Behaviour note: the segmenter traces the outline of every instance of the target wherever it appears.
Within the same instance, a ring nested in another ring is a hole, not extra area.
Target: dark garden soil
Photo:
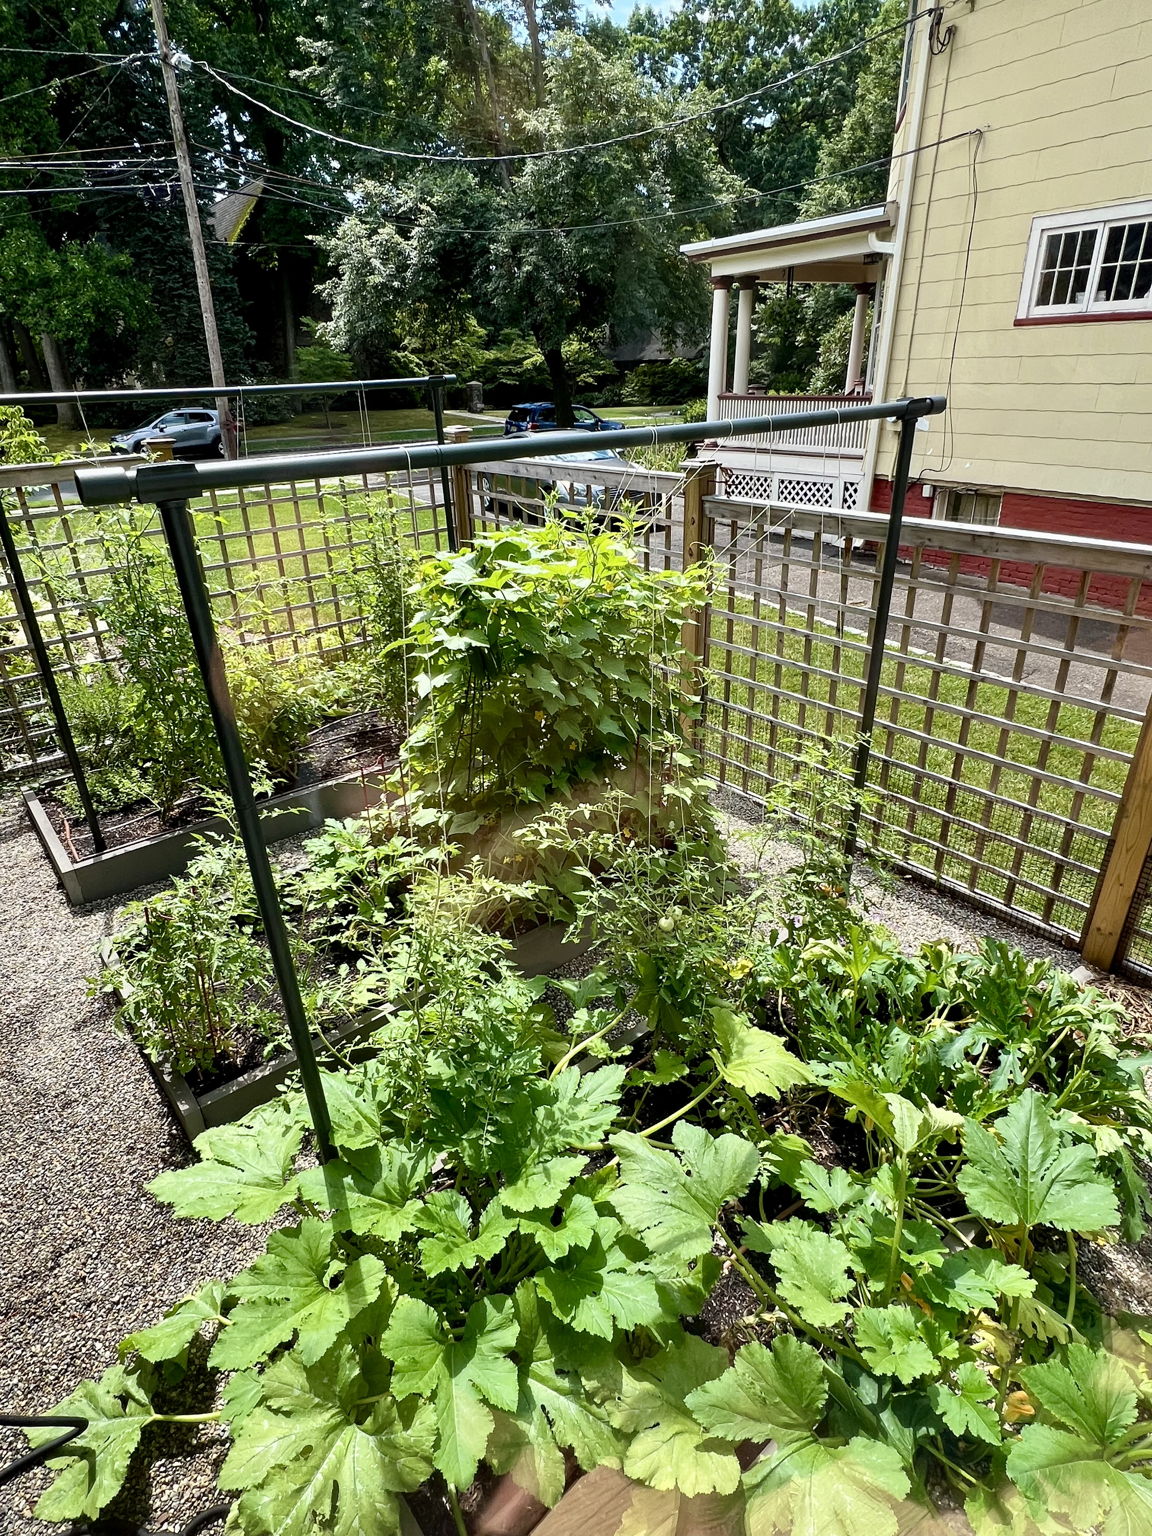
[[[308,787],[351,773],[373,774],[393,768],[403,736],[402,726],[374,711],[328,722],[312,733],[307,750],[292,777],[277,781],[273,793],[277,795]],[[201,795],[189,795],[165,816],[152,803],[144,801],[100,815],[100,822],[109,850],[195,825],[212,813]],[[77,815],[49,789],[39,796],[54,829],[73,860],[93,854],[92,838],[82,817]]]

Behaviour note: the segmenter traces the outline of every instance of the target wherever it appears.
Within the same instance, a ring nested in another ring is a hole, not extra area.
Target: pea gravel
[[[86,1376],[98,1375],[116,1359],[116,1343],[129,1332],[158,1320],[164,1309],[211,1277],[233,1273],[263,1249],[264,1232],[230,1223],[176,1221],[145,1189],[156,1175],[191,1158],[139,1053],[115,1033],[105,1005],[87,999],[85,978],[95,970],[98,946],[115,928],[117,901],[69,909],[14,796],[0,801],[0,1261],[4,1295],[0,1316],[0,1412],[44,1413]],[[170,1427],[150,1436],[151,1477],[136,1475],[99,1526],[71,1528],[109,1532],[174,1531],[219,1500],[213,1481],[225,1447],[218,1430]],[[1079,957],[1030,932],[1005,925],[938,893],[899,880],[885,887],[865,886],[870,910],[909,947],[940,936],[968,946],[985,935],[1002,937],[1069,970]],[[31,1520],[31,1508],[48,1477],[39,1470],[0,1490],[0,1536],[29,1536],[59,1529]],[[758,859],[779,868],[796,855],[784,844],[752,847],[747,806],[721,802],[734,854],[742,862]],[[17,1432],[0,1430],[0,1458],[18,1454],[25,1442]]]
[[[167,1307],[214,1276],[231,1274],[262,1250],[263,1233],[231,1223],[177,1221],[145,1191],[155,1176],[192,1158],[138,1052],[114,1032],[107,1008],[86,998],[85,978],[94,971],[96,950],[115,925],[116,901],[73,912],[66,903],[16,800],[0,801],[0,1272],[4,1278],[0,1322],[0,1412],[45,1413],[85,1377],[97,1375],[116,1360],[116,1345],[125,1334],[157,1321]],[[141,1479],[118,1500],[107,1531],[176,1530],[220,1499],[213,1481],[224,1443],[217,1431],[180,1427],[155,1434],[151,1448],[158,1453],[149,1497]],[[0,1490],[0,1531],[4,1536],[57,1530],[29,1517],[47,1475],[37,1470]],[[5,1461],[26,1447],[19,1432],[0,1430],[0,1456]]]

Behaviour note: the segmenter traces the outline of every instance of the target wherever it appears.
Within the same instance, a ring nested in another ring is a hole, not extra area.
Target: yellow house
[[[887,202],[880,207],[683,247],[686,258],[710,265],[714,288],[709,395],[721,418],[749,414],[748,368],[755,287],[768,280],[853,282],[859,291],[844,399],[945,393],[949,412],[922,423],[912,470],[923,496],[911,495],[908,511],[962,520],[1152,541],[1152,0],[952,0],[932,12],[913,4],[908,32]],[[896,434],[887,424],[825,430],[819,441],[745,442],[724,453],[730,494],[833,507],[886,507]],[[730,373],[727,346],[733,288],[738,292],[736,340]],[[873,290],[876,316],[863,374],[864,319]]]

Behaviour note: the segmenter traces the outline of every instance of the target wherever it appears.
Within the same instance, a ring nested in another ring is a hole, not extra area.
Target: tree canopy
[[[384,372],[446,366],[491,377],[537,369],[563,409],[574,385],[607,370],[604,348],[655,331],[667,342],[698,343],[708,316],[704,280],[677,254],[680,242],[797,216],[831,196],[853,197],[865,183],[811,180],[886,153],[891,116],[893,46],[855,47],[901,1],[687,0],[667,15],[639,6],[623,26],[561,0],[338,0],[313,13],[287,0],[169,0],[169,31],[185,62],[179,77],[228,371],[235,380],[294,377],[297,345],[338,347],[356,369]],[[0,374],[36,387],[66,379],[91,385],[199,383],[208,373],[150,12],[136,0],[0,0],[0,43],[29,51],[0,53]],[[251,186],[260,193],[235,243],[213,239],[212,208],[226,193]]]

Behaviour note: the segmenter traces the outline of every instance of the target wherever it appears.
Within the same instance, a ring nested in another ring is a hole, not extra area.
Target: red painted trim
[[[1152,319],[1152,309],[1141,311],[1094,313],[1088,312],[1057,316],[1016,318],[1013,323],[1017,327],[1043,326],[1076,323],[1074,324]]]

